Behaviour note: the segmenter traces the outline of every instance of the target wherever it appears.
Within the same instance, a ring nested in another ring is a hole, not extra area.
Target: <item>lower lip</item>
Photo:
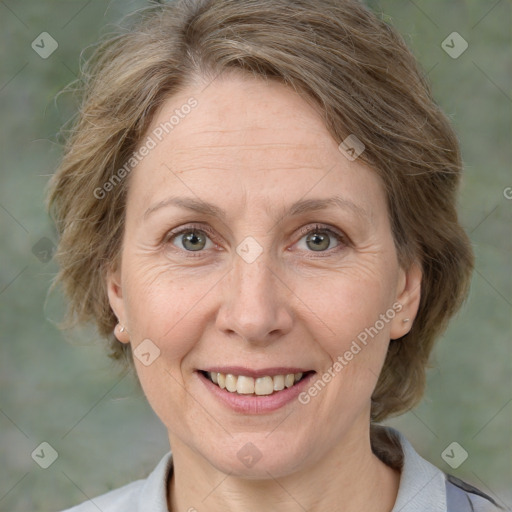
[[[222,389],[211,381],[200,372],[196,372],[199,378],[206,388],[209,391],[219,400],[235,412],[246,414],[262,414],[275,411],[283,407],[293,401],[307,386],[314,373],[309,374],[296,384],[289,388],[287,388],[269,395],[257,396],[259,395],[244,395]]]

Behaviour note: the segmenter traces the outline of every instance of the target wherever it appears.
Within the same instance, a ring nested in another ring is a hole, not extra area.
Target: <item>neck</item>
[[[366,509],[378,512],[390,512],[394,505],[399,487],[400,473],[385,464],[372,452],[368,430],[366,437],[358,436],[353,439],[346,439],[318,461],[293,473],[279,478],[270,477],[263,479],[252,479],[242,478],[219,471],[201,456],[176,439],[171,439],[173,455],[173,473],[168,490],[169,510],[173,511],[207,509],[211,512],[244,512],[271,509],[283,512],[338,510],[343,503],[343,512],[359,512]]]

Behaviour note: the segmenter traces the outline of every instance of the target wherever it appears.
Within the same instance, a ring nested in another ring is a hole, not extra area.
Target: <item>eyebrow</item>
[[[370,216],[365,209],[349,200],[338,196],[318,199],[305,199],[299,200],[292,204],[287,213],[285,208],[281,215],[282,217],[295,216],[309,212],[324,210],[332,207],[336,207],[345,210],[349,210],[364,220],[369,220]],[[144,214],[142,219],[146,220],[150,215],[159,210],[171,206],[176,206],[209,216],[217,217],[224,221],[226,220],[227,214],[224,210],[213,204],[200,199],[188,197],[169,197],[148,208]]]

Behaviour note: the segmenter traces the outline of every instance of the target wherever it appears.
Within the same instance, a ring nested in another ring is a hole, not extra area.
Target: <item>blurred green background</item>
[[[62,318],[64,299],[56,292],[46,295],[57,265],[50,259],[55,234],[43,207],[44,188],[60,157],[57,132],[74,112],[75,104],[70,95],[56,96],[61,89],[76,77],[81,51],[112,30],[122,16],[147,4],[142,1],[0,1],[0,106],[2,128],[0,190],[1,263],[0,270],[0,458],[0,511],[57,511],[147,475],[168,448],[167,433],[139,391],[131,375],[122,375],[106,356],[100,339],[86,329],[67,339],[54,325]],[[473,483],[505,505],[512,506],[512,445],[511,306],[512,300],[511,241],[512,198],[511,104],[511,4],[509,0],[396,1],[385,0],[368,3],[399,29],[419,59],[438,100],[451,119],[460,137],[466,170],[460,205],[461,220],[472,240],[477,259],[470,298],[436,348],[424,401],[415,410],[386,422],[400,429],[423,456],[444,470]],[[42,441],[50,443],[58,453],[58,459],[46,470],[38,466],[30,455]],[[468,42],[468,49],[456,59],[449,56],[440,45],[455,30]],[[460,444],[469,456],[457,469],[451,468],[440,455],[454,441]],[[49,33],[59,47],[45,59],[30,46],[43,31]]]

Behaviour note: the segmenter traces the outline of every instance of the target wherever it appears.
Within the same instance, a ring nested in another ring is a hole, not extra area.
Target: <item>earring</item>
[[[120,326],[119,332],[120,330],[120,332],[124,332],[125,331],[125,327],[124,326]]]
[[[405,318],[404,320],[403,318],[403,323],[406,323],[410,321],[410,319],[409,318]]]

